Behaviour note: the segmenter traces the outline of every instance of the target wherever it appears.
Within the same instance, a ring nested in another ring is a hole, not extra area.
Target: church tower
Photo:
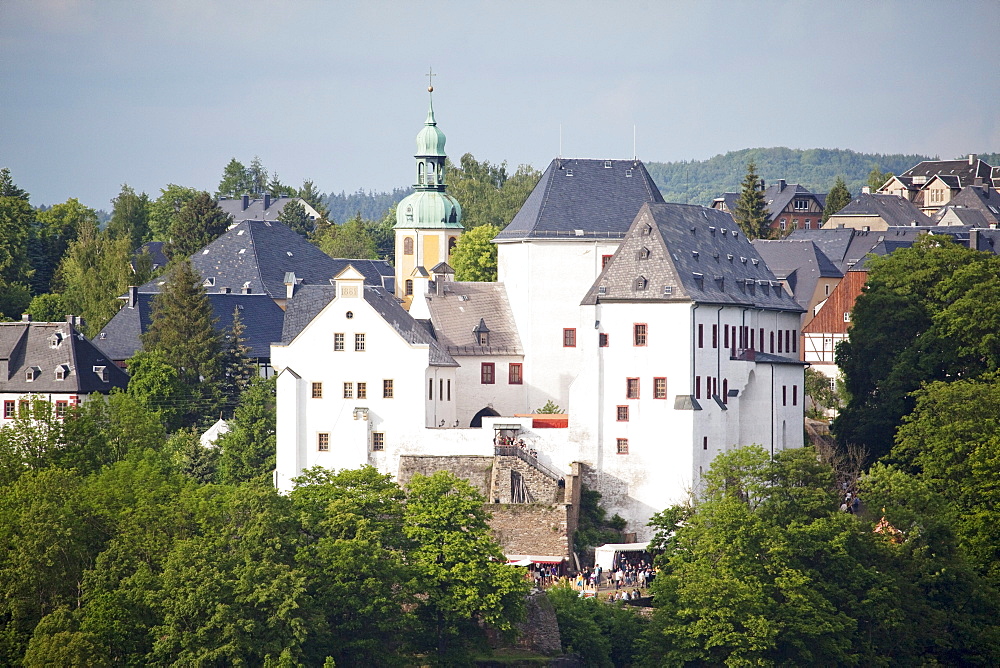
[[[461,222],[461,207],[457,201],[446,193],[445,172],[445,134],[437,127],[432,100],[433,86],[429,86],[430,102],[424,126],[416,137],[416,182],[413,187],[415,191],[400,202],[397,207],[395,231],[396,296],[403,300],[403,307],[408,309],[419,286],[425,286],[432,269],[441,262],[448,262],[452,250],[464,228]]]

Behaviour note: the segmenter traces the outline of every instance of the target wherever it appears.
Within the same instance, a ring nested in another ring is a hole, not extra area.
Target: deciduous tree
[[[138,249],[144,242],[149,240],[151,232],[149,223],[150,205],[149,197],[144,193],[138,194],[127,184],[123,184],[120,194],[112,199],[113,213],[107,229],[111,239],[128,239],[132,250]]]
[[[98,230],[95,221],[86,223],[80,230],[78,238],[70,244],[68,251],[59,268],[55,282],[67,312],[84,317],[84,333],[89,337],[94,337],[117,312],[120,306],[119,296],[123,295],[134,278],[129,264],[131,257],[130,243],[127,239],[112,240],[105,232]]]
[[[199,194],[198,190],[173,184],[169,184],[166,188],[161,189],[159,197],[150,204],[149,221],[152,239],[156,241],[168,241],[170,237],[170,230],[175,220],[182,208]]]
[[[456,273],[456,280],[463,281],[497,281],[497,247],[491,240],[500,232],[500,228],[490,224],[486,224],[467,231],[460,236],[452,253],[451,261]]]
[[[368,224],[358,215],[351,220],[339,225],[334,224],[322,226],[316,230],[313,236],[313,242],[328,255],[335,258],[370,259],[377,259],[375,242],[368,231]]]

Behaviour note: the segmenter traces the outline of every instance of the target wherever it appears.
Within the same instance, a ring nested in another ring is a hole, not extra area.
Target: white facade
[[[522,340],[532,345],[525,345],[524,368],[526,386],[525,397],[529,411],[541,408],[549,399],[566,410],[570,400],[570,389],[582,360],[582,349],[590,339],[596,340],[593,320],[588,321],[580,309],[580,300],[600,273],[605,259],[613,255],[620,243],[620,239],[569,239],[498,242],[498,278],[506,288],[508,299]],[[575,346],[564,345],[564,330],[574,329]]]

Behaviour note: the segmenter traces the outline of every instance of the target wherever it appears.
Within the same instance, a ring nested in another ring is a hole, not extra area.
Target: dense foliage
[[[871,471],[861,483],[867,511],[854,515],[838,510],[840,492],[830,467],[819,462],[810,448],[781,452],[773,459],[760,447],[747,447],[718,456],[705,477],[703,491],[693,506],[662,515],[665,552],[657,561],[660,571],[653,584],[656,610],[647,635],[649,665],[992,665],[1000,658],[995,591],[973,568],[950,529],[947,503],[915,479],[885,468]]]
[[[755,164],[752,160],[747,163],[745,175],[741,185],[740,193],[732,213],[734,220],[740,227],[746,237],[751,240],[762,238],[767,238],[771,236],[769,212]]]
[[[913,392],[926,382],[971,379],[1000,368],[1000,306],[994,296],[1000,285],[1000,258],[991,253],[972,250],[951,242],[947,236],[922,236],[913,246],[870,261],[867,287],[854,306],[848,340],[838,346],[837,360],[843,374],[849,401],[832,426],[840,443],[864,446],[871,462],[889,453],[897,427],[914,406]]]
[[[267,482],[273,463],[273,382],[250,387],[232,428],[214,450],[197,444],[197,434],[182,431],[167,440],[159,414],[122,392],[73,410],[66,421],[53,418],[52,406],[40,401],[0,433],[0,597],[0,665],[324,665],[466,665],[469,651],[485,644],[484,628],[506,632],[521,618],[526,585],[518,569],[508,568],[486,525],[484,499],[465,482],[445,472],[414,479],[406,491],[371,468],[336,473],[320,469],[307,470],[290,496],[280,496]]]

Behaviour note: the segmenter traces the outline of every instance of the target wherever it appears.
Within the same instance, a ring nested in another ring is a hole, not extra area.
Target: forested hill
[[[646,166],[666,201],[707,205],[722,193],[738,191],[749,160],[754,160],[759,174],[769,184],[783,178],[789,183],[799,183],[818,193],[828,193],[838,176],[843,176],[851,193],[857,195],[875,166],[882,172],[900,174],[923,160],[932,160],[938,157],[919,155],[863,153],[845,149],[794,149],[776,147],[745,149],[721,154],[706,160],[671,162],[645,162]],[[330,194],[326,200],[333,220],[339,223],[352,218],[359,212],[364,219],[378,220],[394,205],[413,190],[409,186],[388,192],[359,191],[354,193]],[[978,156],[993,166],[1000,164],[1000,153],[984,154]],[[953,159],[960,156],[946,156],[942,159]]]
[[[899,174],[923,160],[937,159],[929,156],[915,155],[862,153],[843,149],[793,149],[778,147],[746,149],[728,152],[703,161],[661,162],[646,162],[646,166],[666,201],[707,205],[722,193],[738,191],[749,160],[755,161],[757,172],[769,184],[783,178],[789,183],[799,183],[818,193],[828,193],[837,176],[843,176],[851,193],[857,195],[874,166],[882,171]]]
[[[392,192],[377,192],[360,190],[350,194],[343,191],[339,194],[329,194],[326,199],[326,204],[330,212],[330,220],[339,223],[343,223],[360,213],[362,218],[368,220],[381,220],[387,211],[412,191],[412,187],[394,188]]]

